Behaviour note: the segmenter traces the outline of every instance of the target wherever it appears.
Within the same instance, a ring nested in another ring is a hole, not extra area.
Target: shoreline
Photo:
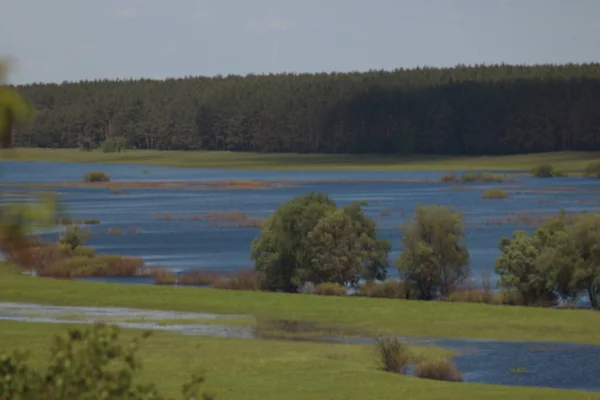
[[[157,166],[178,168],[267,171],[330,172],[436,172],[440,173],[462,171],[530,172],[532,168],[540,164],[549,163],[564,171],[582,171],[587,164],[600,158],[600,152],[567,152],[482,156],[458,156],[412,155],[406,156],[379,154],[308,154],[286,153],[261,153],[218,151],[177,151],[129,150],[123,153],[104,153],[100,151],[85,152],[75,149],[16,148],[0,152],[0,161],[43,162],[66,162]]]

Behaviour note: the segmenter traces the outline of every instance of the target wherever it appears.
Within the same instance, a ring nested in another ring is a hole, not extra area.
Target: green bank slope
[[[501,171],[530,171],[534,166],[544,163],[549,163],[562,170],[581,170],[590,162],[600,159],[600,152],[565,152],[502,156],[415,156],[353,155],[248,153],[216,151],[205,152],[199,151],[157,151],[131,150],[124,153],[104,153],[100,151],[85,152],[74,149],[38,149],[20,148],[1,152],[0,156],[1,160],[94,163],[127,163],[177,167],[229,169],[244,170],[315,170],[338,171],[456,171],[460,170]]]

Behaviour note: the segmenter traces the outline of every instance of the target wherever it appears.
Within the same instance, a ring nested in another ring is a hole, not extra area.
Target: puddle
[[[600,346],[559,343],[535,342],[505,342],[489,340],[401,338],[410,344],[424,346],[435,346],[455,350],[458,355],[453,360],[462,373],[466,382],[516,386],[546,387],[600,392],[600,381],[597,376],[597,372],[600,367]],[[158,330],[190,335],[251,339],[258,338],[250,327],[226,325],[229,320],[253,317],[245,315],[222,315],[216,314],[133,309],[128,308],[57,306],[0,302],[0,320],[64,324],[104,322],[128,329]],[[361,344],[375,343],[373,339],[328,337],[321,340]]]
[[[251,328],[239,326],[228,326],[226,321],[241,318],[251,318],[244,315],[222,315],[216,314],[133,309],[127,308],[93,307],[54,306],[14,303],[0,303],[0,320],[31,322],[69,324],[77,323],[88,324],[102,322],[128,329],[156,330],[174,332],[189,335],[197,335],[236,338],[255,338]],[[203,323],[189,323],[181,324],[177,322],[183,320],[211,320],[211,324]],[[219,325],[218,321],[223,321],[223,325]]]

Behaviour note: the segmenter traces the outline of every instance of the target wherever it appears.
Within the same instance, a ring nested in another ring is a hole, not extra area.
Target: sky
[[[5,56],[13,60],[10,83],[55,82],[100,79],[153,78],[256,73],[357,71],[483,63],[536,64],[600,61],[600,0],[242,0],[0,0],[0,57]]]

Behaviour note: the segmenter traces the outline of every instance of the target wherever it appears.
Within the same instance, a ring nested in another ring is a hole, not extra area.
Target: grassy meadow
[[[175,167],[207,168],[247,170],[303,170],[352,171],[457,171],[468,170],[491,171],[528,171],[541,164],[548,163],[561,170],[570,171],[582,171],[587,164],[600,159],[600,152],[565,152],[499,156],[408,156],[386,155],[310,154],[243,153],[239,152],[217,151],[162,151],[130,150],[124,153],[104,153],[99,150],[84,152],[77,149],[53,149],[19,148],[1,151],[0,158],[4,160],[25,161],[111,163],[128,163]]]
[[[329,399],[334,400],[391,399],[499,399],[514,400],[523,399],[534,400],[595,399],[594,395],[586,392],[441,382],[415,378],[379,371],[373,347],[366,345],[262,340],[225,339],[176,335],[165,333],[156,333],[141,345],[140,355],[143,366],[139,379],[144,382],[153,382],[168,395],[177,396],[183,383],[195,372],[202,372],[207,379],[202,388],[215,394],[217,400],[260,400],[277,398],[282,400]],[[67,328],[63,325],[0,321],[0,352],[20,348],[30,351],[34,365],[42,366],[49,354],[48,349],[53,335],[63,332]],[[417,357],[434,357],[448,354],[444,350],[433,348],[413,347],[410,352]],[[122,339],[128,339],[140,333],[124,329]]]
[[[547,341],[589,343],[600,344],[600,313],[586,310],[560,310],[536,308],[441,302],[426,302],[356,297],[334,297],[310,295],[202,289],[190,287],[130,285],[37,278],[15,274],[12,269],[5,265],[0,268],[0,301],[25,302],[44,304],[84,306],[117,306],[150,309],[251,315],[262,320],[294,320],[315,323],[322,327],[333,327],[372,334],[390,332],[411,337],[478,338],[523,341]]]

